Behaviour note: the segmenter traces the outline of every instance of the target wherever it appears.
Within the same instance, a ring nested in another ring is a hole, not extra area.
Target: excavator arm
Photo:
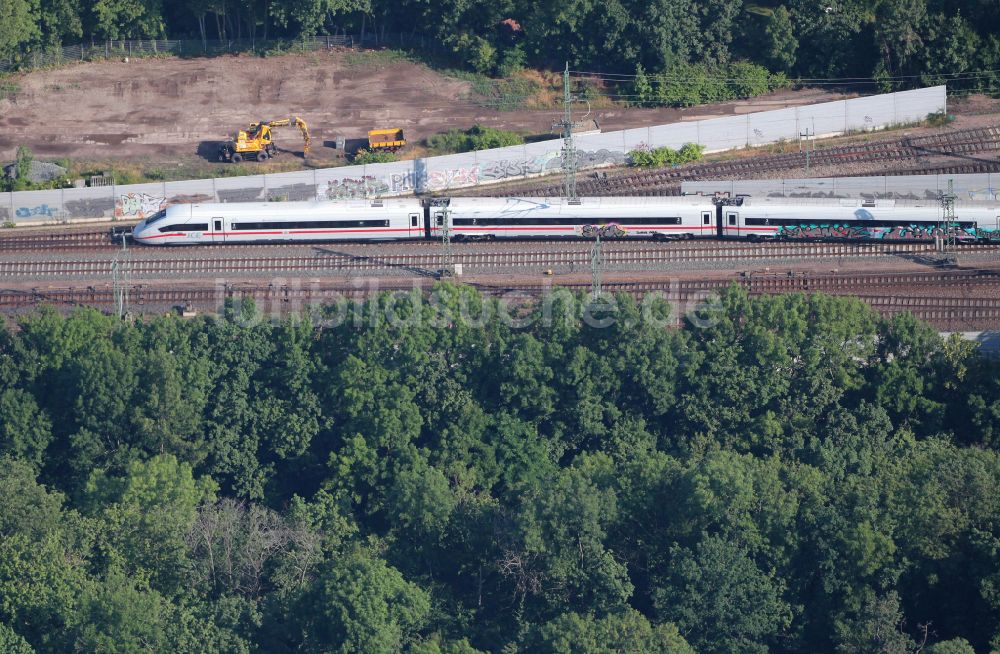
[[[294,124],[299,130],[302,135],[304,143],[303,156],[308,155],[311,143],[311,138],[307,124],[304,120],[297,116],[290,117],[292,118],[279,119],[266,122],[260,121],[270,127],[276,127],[287,126]],[[256,127],[260,123],[253,123],[250,128]]]
[[[305,157],[310,151],[311,138],[306,121],[296,116],[294,119],[296,127],[299,129],[304,141],[303,156]]]

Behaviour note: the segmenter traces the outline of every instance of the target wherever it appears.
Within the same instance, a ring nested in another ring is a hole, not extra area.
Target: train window
[[[150,225],[154,223],[158,222],[166,217],[166,210],[160,210],[153,214],[147,221],[147,225]]]
[[[728,221],[728,225],[732,226],[736,225],[737,214],[733,213],[729,213],[728,215],[727,213]]]
[[[232,229],[240,231],[253,230],[305,229],[385,227],[389,226],[389,220],[354,220],[342,221],[306,221],[294,222],[278,221],[256,222],[243,222],[233,223]]]
[[[437,226],[442,226],[443,224],[443,213],[440,212],[435,214],[436,222]]]
[[[703,225],[710,225],[711,223],[711,213],[707,212],[702,212]]]
[[[202,223],[201,224],[195,223],[189,224],[177,224],[160,227],[158,231],[162,233],[178,231],[179,232],[187,232],[208,231],[208,224]]]
[[[418,214],[412,214],[410,215],[411,227],[418,227]]]
[[[452,223],[456,226],[474,225],[493,226],[508,226],[527,225],[536,226],[559,225],[582,225],[605,224],[613,222],[629,225],[682,225],[682,217],[670,216],[668,217],[640,217],[611,220],[604,218],[552,217],[489,218],[453,218]]]

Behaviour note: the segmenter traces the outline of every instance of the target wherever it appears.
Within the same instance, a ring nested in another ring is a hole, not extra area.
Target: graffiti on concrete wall
[[[330,200],[343,199],[359,199],[379,196],[389,191],[390,187],[386,182],[369,175],[358,178],[349,178],[330,180],[325,191],[325,197]]]
[[[480,183],[480,166],[475,166],[435,171],[431,171],[425,181],[426,187],[431,190],[441,190],[453,187],[474,186]]]
[[[161,196],[154,196],[144,193],[129,192],[121,195],[115,211],[115,216],[119,218],[132,219],[141,219],[149,217],[166,206],[165,198]]]
[[[220,202],[253,202],[262,200],[261,194],[264,187],[243,187],[245,188],[225,189],[218,189],[216,193]]]
[[[993,201],[1000,200],[1000,189],[990,187],[986,187],[981,189],[972,189],[968,191],[968,199],[974,201]]]
[[[389,174],[383,178],[370,175],[354,178],[331,179],[318,197],[322,199],[357,199],[380,196],[389,193],[395,194],[453,189],[560,170],[562,163],[561,155],[556,151],[532,157],[495,160],[469,166],[425,172],[408,171]],[[577,152],[578,166],[582,168],[611,164],[623,164],[626,156],[621,152],[603,149],[602,150]]]
[[[312,184],[299,183],[269,188],[266,195],[268,200],[298,201],[303,200],[311,200],[315,198],[317,186]]]
[[[63,205],[65,209],[71,217],[87,218],[102,217],[109,217],[115,214],[115,202],[113,197],[109,196],[102,198],[78,199],[65,201]]]
[[[389,191],[396,193],[416,192],[421,191],[426,182],[427,174],[419,174],[412,171],[398,173],[391,173],[388,177],[387,182]]]
[[[514,177],[520,177],[544,172],[550,159],[556,157],[555,152],[533,158],[501,160],[495,161],[482,165],[481,172],[481,179],[486,182],[503,180]]]
[[[53,217],[58,210],[56,207],[51,207],[46,204],[42,204],[31,207],[18,207],[15,211],[15,216],[19,218],[42,217]]]
[[[974,239],[978,236],[976,230],[972,228],[949,227],[946,231],[935,225],[922,225],[916,224],[887,227],[874,227],[857,224],[848,225],[842,224],[803,224],[797,225],[780,226],[776,231],[776,236],[791,239],[837,239],[860,240],[912,240],[929,241],[946,234],[960,240]]]

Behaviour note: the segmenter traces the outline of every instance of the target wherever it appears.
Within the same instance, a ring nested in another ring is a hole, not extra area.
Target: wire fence
[[[320,36],[301,39],[204,39],[111,40],[66,46],[45,50],[19,53],[0,60],[0,72],[27,71],[75,62],[162,56],[169,55],[185,57],[210,56],[242,53],[263,54],[267,53],[320,51],[337,48],[373,47],[399,47],[434,52],[445,51],[438,41],[419,34],[369,32],[356,35],[347,34]],[[0,83],[0,98],[12,92]]]

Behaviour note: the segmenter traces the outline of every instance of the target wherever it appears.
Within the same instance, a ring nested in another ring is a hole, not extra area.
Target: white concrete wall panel
[[[790,179],[768,180],[710,180],[683,182],[682,192],[709,194],[716,192],[727,192],[733,195],[769,196],[773,197],[890,198],[920,200],[936,198],[948,189],[949,180],[953,181],[953,189],[959,201],[1000,201],[1000,175],[983,173],[959,175],[926,175]]]

